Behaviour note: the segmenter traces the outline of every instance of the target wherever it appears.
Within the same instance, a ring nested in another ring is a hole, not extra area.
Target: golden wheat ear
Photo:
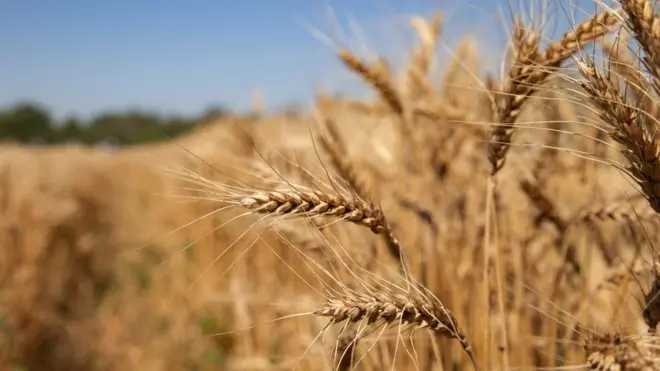
[[[335,195],[315,190],[282,189],[273,191],[249,193],[226,201],[251,210],[257,213],[274,216],[330,216],[349,221],[366,227],[376,234],[385,233],[385,221],[381,210],[361,200],[342,195]]]
[[[624,147],[621,152],[628,161],[630,165],[625,169],[640,187],[648,202],[656,212],[660,212],[660,148],[652,119],[629,104],[623,96],[618,87],[613,85],[611,80],[602,74],[590,60],[577,62],[578,68],[584,79],[581,84],[591,102],[598,109],[598,114],[602,121],[610,127],[609,136]]]
[[[347,292],[343,296],[330,300],[321,308],[314,313],[318,316],[330,318],[330,325],[345,322],[349,325],[361,323],[369,327],[378,323],[392,326],[409,325],[415,328],[427,328],[439,336],[458,340],[477,370],[477,365],[471,345],[467,340],[454,315],[439,302],[419,294],[412,293],[408,294],[400,294],[392,292],[384,288],[380,288],[378,292],[372,293],[355,293]]]
[[[488,150],[488,159],[492,166],[491,175],[496,174],[504,165],[507,153],[515,131],[515,124],[524,105],[528,100],[548,78],[554,70],[560,66],[562,62],[580,50],[582,46],[604,35],[611,30],[618,21],[616,14],[609,12],[601,12],[576,26],[572,32],[565,33],[561,39],[548,45],[544,51],[540,51],[540,36],[532,30],[524,26],[521,21],[515,22],[512,42],[513,60],[509,69],[508,78],[502,90],[494,93],[494,125],[491,129]]]
[[[437,13],[429,20],[419,17],[413,17],[410,22],[417,34],[422,44],[412,49],[412,54],[406,77],[407,83],[406,97],[412,100],[419,99],[434,93],[433,86],[428,82],[428,77],[433,60],[433,54],[436,49],[437,41],[440,35],[443,19],[441,13]]]
[[[660,369],[660,366],[657,361],[657,339],[652,338],[648,339],[636,339],[633,337],[625,337],[619,334],[607,334],[603,335],[595,335],[590,337],[585,344],[585,349],[588,355],[587,362],[587,366],[592,370],[642,371],[651,371]]]
[[[619,2],[625,14],[625,21],[627,26],[643,50],[645,55],[642,57],[642,61],[653,78],[653,84],[656,94],[660,94],[660,17],[654,13],[655,8],[654,3],[649,0],[620,0]]]
[[[345,65],[359,76],[379,93],[384,102],[386,102],[392,111],[399,115],[403,115],[404,109],[403,103],[399,93],[392,82],[389,68],[387,62],[381,59],[377,64],[370,65],[347,50],[343,50],[339,52],[339,58]]]
[[[508,80],[502,91],[495,94],[495,104],[493,108],[495,126],[491,128],[488,150],[488,159],[492,167],[491,174],[496,174],[504,166],[507,154],[515,129],[513,125],[520,113],[522,106],[533,91],[532,85],[540,82],[534,72],[535,63],[538,59],[540,40],[538,35],[528,31],[521,23],[517,22],[514,27],[514,31],[512,39],[513,57],[512,65],[510,66]]]
[[[646,202],[643,196],[638,196],[616,202],[612,202],[605,205],[593,207],[578,213],[573,219],[574,222],[580,222],[615,221],[621,223],[635,223],[641,221],[648,221],[653,220],[658,217],[654,210],[645,204],[637,205],[640,201]]]

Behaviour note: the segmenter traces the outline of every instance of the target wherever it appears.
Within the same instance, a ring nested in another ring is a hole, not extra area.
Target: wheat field
[[[0,364],[2,370],[522,370],[660,370],[660,343],[658,339],[660,266],[654,230],[660,210],[660,159],[658,109],[660,101],[660,16],[651,0],[621,0],[587,5],[582,16],[556,37],[545,33],[545,19],[522,11],[503,21],[510,32],[500,76],[482,71],[479,40],[465,35],[438,77],[436,55],[444,35],[442,11],[409,20],[418,40],[403,68],[394,68],[383,58],[369,60],[348,49],[335,50],[340,62],[374,92],[373,99],[357,100],[320,92],[312,109],[298,116],[269,114],[224,118],[177,140],[107,152],[83,146],[26,147],[8,144],[0,147]]]

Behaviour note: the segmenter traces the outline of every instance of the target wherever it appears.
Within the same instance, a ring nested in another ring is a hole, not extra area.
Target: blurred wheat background
[[[162,119],[134,113],[100,117],[86,124],[69,120],[51,129],[37,106],[9,107],[0,118],[0,242],[0,369],[13,370],[543,370],[554,369],[659,370],[657,330],[660,308],[656,303],[660,265],[655,247],[660,175],[657,110],[660,81],[660,21],[652,1],[632,0],[578,4],[561,1],[526,3],[493,16],[507,35],[497,61],[477,34],[458,35],[447,27],[444,9],[405,18],[415,42],[405,53],[405,63],[343,47],[329,36],[318,34],[344,68],[374,94],[361,100],[320,88],[308,108],[274,112],[264,107],[270,97],[255,90],[248,114],[214,109],[195,119]],[[98,145],[106,137],[122,146]],[[566,29],[551,30],[555,17]]]

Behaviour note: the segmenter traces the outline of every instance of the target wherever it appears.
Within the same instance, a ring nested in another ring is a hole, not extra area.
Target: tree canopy
[[[102,112],[86,120],[76,117],[67,117],[61,120],[55,120],[49,110],[44,106],[35,102],[21,102],[0,110],[0,141],[14,141],[22,143],[41,143],[50,144],[74,142],[90,144],[109,142],[121,145],[131,145],[159,141],[178,136],[190,130],[196,126],[228,114],[227,110],[222,107],[216,106],[210,107],[198,117],[188,117],[172,115],[168,116],[146,111],[136,110],[112,111]]]

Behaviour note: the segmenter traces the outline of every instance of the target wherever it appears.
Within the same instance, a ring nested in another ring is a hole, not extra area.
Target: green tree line
[[[70,117],[60,120],[54,119],[50,111],[41,104],[33,102],[21,102],[0,110],[0,142],[7,141],[12,141],[24,143],[39,143],[52,144],[74,142],[88,144],[94,144],[104,142],[110,142],[120,145],[131,145],[159,141],[178,136],[190,130],[196,126],[228,114],[226,110],[220,107],[213,107],[197,117],[167,116],[140,110],[113,111],[103,112],[85,120],[75,117]]]

